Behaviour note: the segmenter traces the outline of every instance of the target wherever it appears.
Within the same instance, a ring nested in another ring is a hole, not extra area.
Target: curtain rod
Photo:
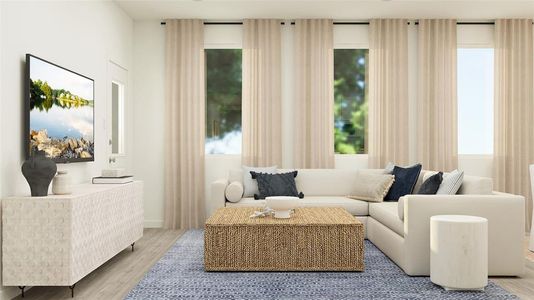
[[[475,21],[471,22],[465,21],[459,21],[456,25],[493,25],[496,23],[493,21]],[[211,21],[206,21],[203,25],[242,25],[244,22],[236,21],[223,22],[221,21],[217,22]],[[339,22],[334,21],[333,24],[336,25],[369,25],[369,22],[363,21],[346,21],[348,22],[338,21]],[[412,23],[418,25],[420,21],[407,21],[408,25]],[[166,25],[165,20],[160,23],[162,25]],[[279,23],[284,26],[286,22],[281,21],[283,22]],[[289,24],[295,25],[294,20]]]
[[[225,22],[217,21],[206,21],[202,24],[207,25],[242,25],[243,23],[244,22],[236,21],[231,21]],[[333,22],[334,25],[369,25],[369,22]],[[163,21],[159,24],[163,25],[166,25],[166,21]],[[293,21],[289,23],[292,25],[296,25],[294,21]],[[283,21],[279,24],[284,25],[287,23]]]

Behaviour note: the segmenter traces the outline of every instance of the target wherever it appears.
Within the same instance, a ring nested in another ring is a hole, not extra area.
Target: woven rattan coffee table
[[[206,221],[204,259],[206,271],[364,271],[364,225],[342,208],[298,208],[290,219],[276,219],[272,217],[258,218],[249,218],[253,212],[262,208],[222,208],[218,210]]]

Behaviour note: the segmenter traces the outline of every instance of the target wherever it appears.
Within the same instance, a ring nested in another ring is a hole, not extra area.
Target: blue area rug
[[[448,292],[431,282],[429,277],[411,277],[407,275],[369,241],[365,240],[365,272],[203,272],[203,230],[192,230],[185,233],[167,253],[151,269],[133,290],[129,292],[126,299],[308,299],[471,299],[519,299],[491,281],[484,292]]]

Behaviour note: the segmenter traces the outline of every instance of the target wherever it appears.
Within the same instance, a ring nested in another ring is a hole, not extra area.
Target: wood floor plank
[[[533,262],[525,258],[525,272],[522,277],[517,277],[489,278],[493,281],[510,292],[516,295],[522,299],[529,300],[534,299],[534,262]]]
[[[142,279],[144,275],[168,250],[184,232],[180,230],[145,229],[143,237],[135,244],[135,250],[133,253],[129,247],[122,251],[107,262],[78,282],[75,287],[75,299],[123,299],[132,288]],[[25,292],[25,298],[17,297],[15,299],[33,299],[37,300],[52,299],[72,299],[69,288],[67,287],[46,287],[34,287]]]

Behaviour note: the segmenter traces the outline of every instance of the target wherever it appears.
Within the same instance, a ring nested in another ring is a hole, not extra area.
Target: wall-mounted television
[[[25,87],[26,109],[26,122],[25,143],[27,159],[37,151],[44,151],[48,157],[58,163],[94,161],[94,81],[90,78],[64,68],[28,53],[26,59],[26,83]]]

